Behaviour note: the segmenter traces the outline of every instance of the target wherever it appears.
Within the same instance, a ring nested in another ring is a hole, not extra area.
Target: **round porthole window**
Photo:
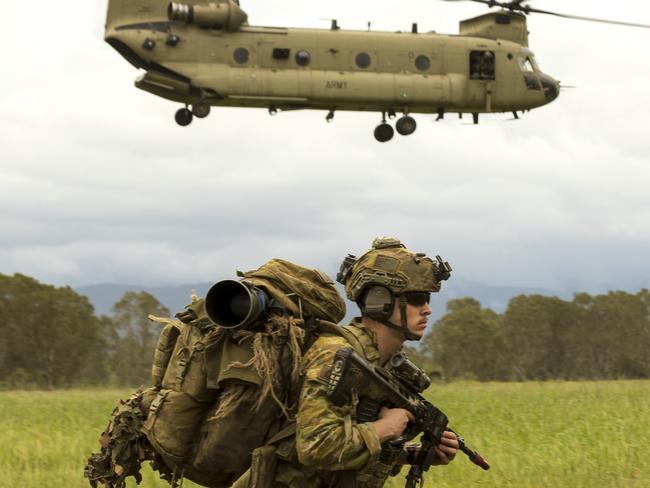
[[[311,58],[309,53],[305,50],[300,50],[296,53],[295,58],[296,64],[303,67],[309,65]]]
[[[369,67],[371,63],[371,59],[369,54],[365,53],[362,52],[357,55],[355,60],[356,64],[359,68],[365,69]]]
[[[418,70],[423,71],[427,71],[430,67],[430,60],[427,56],[423,55],[419,55],[415,60],[415,65]]]
[[[249,58],[249,51],[245,48],[238,48],[234,50],[233,56],[234,60],[239,64],[244,64],[248,62]]]

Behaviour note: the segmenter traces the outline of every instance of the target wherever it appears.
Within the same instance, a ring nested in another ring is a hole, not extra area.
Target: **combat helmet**
[[[378,237],[373,241],[371,249],[358,258],[350,254],[345,258],[337,275],[337,281],[344,285],[347,297],[358,304],[362,313],[392,328],[399,329],[408,340],[420,339],[408,330],[406,319],[407,294],[415,292],[431,293],[440,291],[442,281],[449,279],[452,268],[438,255],[435,262],[423,253],[416,253],[406,248],[398,239],[390,237]],[[401,324],[395,324],[389,321],[394,305],[394,300],[399,300],[400,306]]]

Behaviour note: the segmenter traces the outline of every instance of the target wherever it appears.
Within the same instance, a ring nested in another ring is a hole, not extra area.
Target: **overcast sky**
[[[283,257],[334,274],[346,252],[362,253],[376,235],[397,235],[413,250],[442,255],[453,265],[456,277],[496,285],[528,286],[574,291],[650,287],[650,89],[650,58],[642,47],[650,45],[650,29],[633,29],[540,16],[529,18],[530,43],[543,70],[577,89],[565,90],[557,101],[512,122],[507,114],[484,116],[478,127],[452,117],[435,124],[432,116],[417,115],[417,133],[380,145],[371,136],[380,114],[337,113],[334,123],[325,124],[323,112],[292,112],[270,117],[264,110],[215,109],[210,117],[182,129],[172,121],[178,105],[136,89],[132,83],[139,73],[102,40],[106,1],[72,0],[65,2],[9,2],[3,6],[3,75],[0,79],[0,274],[25,273],[47,283],[78,285],[109,282],[154,285],[209,281],[238,269],[252,269],[272,257]],[[419,22],[421,31],[457,33],[459,20],[485,12],[482,5],[416,0],[407,2],[373,1],[242,0],[251,24],[328,28],[327,18],[337,18],[342,28],[365,28],[367,20],[378,30],[409,30],[411,22]],[[576,14],[650,23],[650,4],[631,0],[613,2],[536,0],[534,7]]]

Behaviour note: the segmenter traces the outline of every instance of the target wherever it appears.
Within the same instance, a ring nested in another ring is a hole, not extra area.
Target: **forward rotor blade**
[[[497,4],[492,4],[494,3],[489,0],[443,0],[441,1],[451,2],[470,1],[486,4],[492,6]]]
[[[546,14],[569,19],[579,20],[611,24],[632,27],[646,28],[650,28],[650,25],[646,24],[633,23],[596,18],[581,16],[566,14],[542,10],[530,7],[525,7],[524,10],[527,13],[539,13]]]
[[[495,0],[443,0],[441,1],[454,2],[465,1],[469,1],[486,4],[490,7],[500,7],[504,9],[508,9],[514,11],[525,11],[528,7],[522,4],[530,0],[513,0],[506,2]]]
[[[534,13],[540,13],[569,19],[586,21],[641,28],[650,28],[650,24],[644,24],[627,22],[605,19],[559,13],[535,8],[524,4],[526,0],[516,0],[508,2],[500,2],[496,0],[444,0],[442,1],[450,2],[469,1],[486,4],[490,7],[500,7],[508,10],[521,12],[525,14]]]

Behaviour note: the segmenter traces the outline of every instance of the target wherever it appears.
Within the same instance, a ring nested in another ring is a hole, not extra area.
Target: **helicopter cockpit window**
[[[415,65],[418,70],[423,71],[427,71],[430,67],[430,60],[427,56],[423,55],[420,55],[416,57],[415,61]]]
[[[300,50],[296,53],[295,58],[296,64],[303,67],[308,66],[311,60],[311,58],[309,52],[305,50]]]
[[[540,82],[536,75],[533,73],[529,73],[531,74],[524,74],[524,79],[528,90],[532,90],[541,91],[542,89]]]
[[[355,59],[356,65],[360,68],[364,69],[368,68],[371,64],[371,60],[370,55],[364,52],[362,52],[357,55]]]
[[[535,65],[531,57],[528,56],[526,57],[519,58],[519,64],[522,71],[528,71],[532,72],[535,71]]]
[[[470,54],[470,79],[475,80],[495,80],[495,56],[493,51],[472,51]]]
[[[245,48],[241,48],[241,47],[234,50],[233,55],[233,59],[239,64],[244,64],[248,62],[249,58],[249,51]]]

